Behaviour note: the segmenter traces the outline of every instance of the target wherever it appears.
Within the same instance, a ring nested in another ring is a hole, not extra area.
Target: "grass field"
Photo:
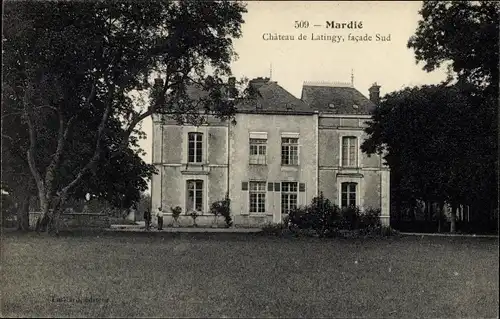
[[[302,238],[273,238],[247,234],[91,233],[66,235],[56,238],[27,234],[5,233],[2,239],[2,283],[1,310],[4,317],[279,317],[452,318],[498,318],[499,291],[498,240],[473,238],[408,237],[388,239],[354,240]]]

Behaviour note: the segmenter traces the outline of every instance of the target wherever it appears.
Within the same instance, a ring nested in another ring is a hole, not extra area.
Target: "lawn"
[[[28,234],[4,233],[2,240],[2,317],[237,317],[280,317],[451,318],[498,318],[499,289],[498,274],[498,240],[474,238],[407,237],[388,239],[355,240],[303,238],[274,238],[248,234],[95,233],[64,235],[58,238]]]

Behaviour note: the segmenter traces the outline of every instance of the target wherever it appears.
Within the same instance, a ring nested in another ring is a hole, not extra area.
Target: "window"
[[[203,209],[203,181],[201,180],[188,180],[187,183],[187,197],[186,210],[189,211],[194,210],[198,211],[202,211]]]
[[[342,140],[342,166],[347,167],[356,167],[357,165],[357,138],[355,137],[343,137]]]
[[[191,163],[200,163],[202,162],[203,142],[203,134],[201,133],[188,133],[188,162]]]
[[[344,209],[344,207],[352,206],[356,206],[356,192],[357,184],[355,183],[342,183],[341,188],[341,205]]]
[[[266,149],[267,139],[250,139],[250,154],[249,163],[252,164],[256,164],[265,165],[266,163]]]
[[[281,150],[282,160],[282,165],[298,165],[298,138],[282,138],[282,146]]]
[[[281,197],[281,210],[282,214],[289,214],[289,212],[297,208],[297,182],[282,182]]]
[[[266,198],[266,182],[250,182],[249,194],[250,200],[250,213],[266,213],[266,207],[265,202]]]

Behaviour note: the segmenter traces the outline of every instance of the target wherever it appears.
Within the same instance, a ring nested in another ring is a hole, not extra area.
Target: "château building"
[[[311,203],[312,198],[323,192],[324,196],[339,206],[357,205],[361,208],[381,208],[381,223],[389,225],[389,169],[378,155],[368,156],[360,151],[360,146],[366,137],[364,130],[373,110],[377,107],[380,87],[375,84],[369,89],[369,99],[349,84],[304,82],[300,100],[276,83],[266,78],[257,78],[248,83],[259,93],[253,100],[237,104],[234,124],[208,116],[206,123],[200,126],[179,125],[175,120],[166,118],[162,122],[158,114],[153,117],[153,163],[159,171],[152,179],[152,209],[162,206],[166,217],[171,214],[170,207],[181,206],[183,214],[194,210],[199,211],[198,224],[210,224],[214,217],[208,212],[212,202],[224,199],[227,193],[231,201],[232,218],[236,226],[259,226],[269,223],[278,223],[293,208]],[[181,216],[181,222],[187,223],[189,217]],[[191,87],[192,94],[204,94]],[[228,85],[235,85],[233,78]]]

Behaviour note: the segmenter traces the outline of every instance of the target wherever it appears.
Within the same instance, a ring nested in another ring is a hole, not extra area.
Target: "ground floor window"
[[[282,182],[281,197],[281,210],[282,214],[289,214],[289,212],[297,208],[297,201],[298,197],[297,190],[298,192],[297,182]]]
[[[188,180],[187,183],[187,200],[186,207],[187,211],[197,210],[198,211],[202,211],[203,209],[203,180]]]
[[[266,213],[266,182],[250,182],[249,189],[250,209],[250,213]]]
[[[357,183],[347,182],[341,184],[341,205],[344,209],[344,207],[355,206],[357,205],[356,200]]]

